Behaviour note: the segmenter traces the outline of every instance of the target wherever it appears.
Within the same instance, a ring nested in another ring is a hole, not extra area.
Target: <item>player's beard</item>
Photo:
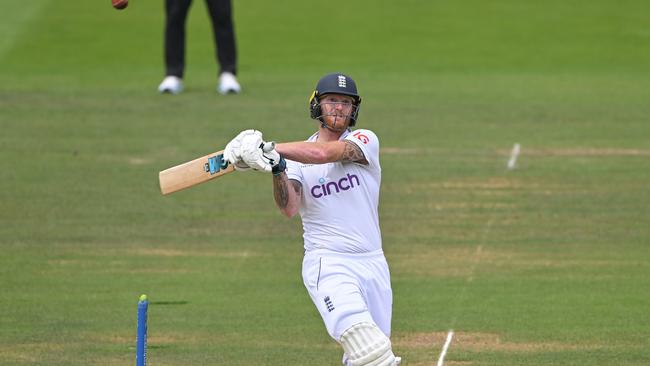
[[[339,115],[335,113],[324,116],[322,126],[334,132],[340,132],[344,131],[348,128],[350,117],[349,115]],[[332,123],[329,122],[332,121]]]

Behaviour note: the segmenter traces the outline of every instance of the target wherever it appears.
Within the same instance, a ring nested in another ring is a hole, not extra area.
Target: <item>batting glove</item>
[[[251,169],[247,164],[242,161],[241,154],[241,147],[244,137],[249,136],[259,136],[260,141],[262,137],[262,132],[251,129],[240,132],[234,139],[233,139],[227,144],[223,154],[224,155],[224,159],[234,166],[236,170],[242,171],[246,171]]]
[[[263,155],[264,151],[262,149],[264,142],[262,139],[261,131],[259,134],[253,134],[244,136],[241,142],[240,152],[242,161],[254,170],[260,171],[271,172],[272,168],[267,158],[266,160]]]
[[[286,170],[286,161],[275,149],[275,142],[267,142],[262,146],[263,153],[262,155],[264,159],[266,159],[271,167],[271,171],[274,175],[278,175]]]

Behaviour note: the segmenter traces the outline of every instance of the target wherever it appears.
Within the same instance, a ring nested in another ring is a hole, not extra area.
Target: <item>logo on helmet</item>
[[[346,82],[346,77],[342,75],[339,75],[338,78],[338,86],[342,88],[346,88],[347,87]]]

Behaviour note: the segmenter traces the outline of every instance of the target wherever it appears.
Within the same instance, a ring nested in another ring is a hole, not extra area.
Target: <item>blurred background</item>
[[[273,204],[269,175],[237,173],[164,198],[158,191],[158,171],[220,149],[242,129],[257,128],[274,141],[304,140],[318,127],[308,114],[308,98],[321,75],[342,71],[356,80],[363,101],[357,127],[371,129],[381,138],[383,182],[380,209],[384,249],[391,268],[394,292],[393,345],[407,365],[436,365],[448,331],[455,331],[444,365],[649,365],[650,287],[650,5],[645,1],[382,1],[233,0],[241,95],[217,95],[217,66],[206,3],[194,0],[187,24],[185,91],[177,96],[157,94],[163,75],[164,1],[132,0],[126,10],[114,10],[107,0],[78,2],[34,0],[2,3],[0,25],[0,365],[124,365],[135,361],[136,302],[142,293],[149,295],[149,364],[158,365],[338,365],[340,348],[329,338],[299,276],[303,245],[300,219],[284,220]],[[515,143],[522,147],[513,170],[506,167]]]

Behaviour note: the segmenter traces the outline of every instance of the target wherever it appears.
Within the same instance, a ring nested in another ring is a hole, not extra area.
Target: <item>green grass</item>
[[[281,141],[304,139],[316,126],[308,119],[307,98],[321,74],[339,69],[355,77],[364,99],[358,127],[372,128],[382,139],[383,182],[380,212],[385,251],[391,267],[394,290],[394,350],[411,366],[435,365],[449,329],[456,331],[444,365],[647,365],[650,361],[650,225],[650,31],[650,8],[645,1],[434,1],[234,2],[243,94],[226,98],[215,93],[217,67],[204,3],[195,0],[188,24],[186,92],[174,98],[155,94],[162,75],[162,2],[134,0],[126,11],[113,11],[107,1],[65,2],[34,0],[3,4],[0,25],[0,365],[122,365],[134,362],[136,302],[142,292],[150,296],[148,361],[153,365],[337,365],[341,349],[329,338],[300,280],[302,245],[300,220],[285,220],[274,208],[269,177],[259,174],[232,176],[166,197],[158,194],[157,171],[220,148],[241,129],[257,127],[269,138]],[[517,169],[510,171],[505,166],[514,142],[523,146]]]

